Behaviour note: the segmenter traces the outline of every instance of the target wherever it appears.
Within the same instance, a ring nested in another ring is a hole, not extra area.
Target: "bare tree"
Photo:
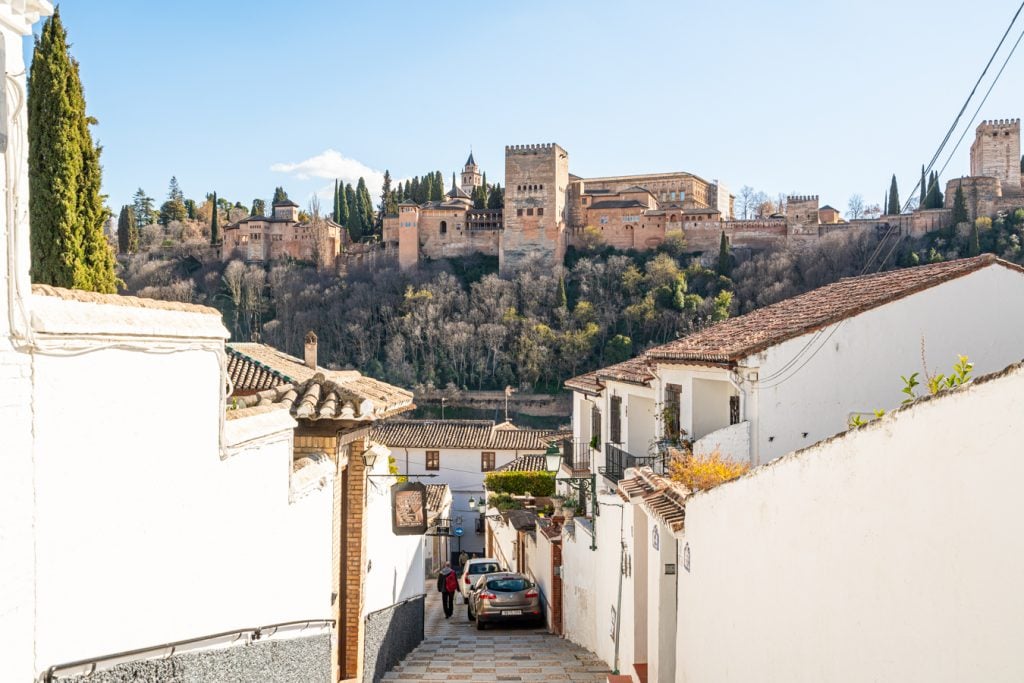
[[[848,201],[848,206],[847,217],[850,219],[859,219],[864,217],[865,211],[865,206],[863,196],[859,194],[853,194]]]
[[[739,190],[738,198],[741,217],[746,220],[751,217],[756,207],[756,192],[752,187],[745,185]]]

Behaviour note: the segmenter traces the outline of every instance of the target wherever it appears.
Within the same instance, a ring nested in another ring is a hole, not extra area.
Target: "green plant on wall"
[[[944,390],[951,389],[967,384],[971,381],[971,377],[974,366],[966,355],[959,355],[949,375],[942,373],[931,375],[925,369],[926,377],[926,384],[929,395],[934,395]],[[900,377],[904,385],[901,391],[906,397],[902,400],[902,404],[910,403],[918,398],[916,390],[921,384],[918,380],[919,373],[915,372],[907,376]],[[868,423],[872,419],[865,419],[862,414],[857,413],[849,417],[848,428],[858,427]],[[877,409],[873,411],[874,419],[882,418],[885,414],[885,410]]]
[[[522,495],[529,493],[535,496],[546,497],[554,495],[555,491],[555,473],[547,472],[534,472],[510,471],[508,472],[490,472],[485,477],[485,485],[488,491],[495,494]]]

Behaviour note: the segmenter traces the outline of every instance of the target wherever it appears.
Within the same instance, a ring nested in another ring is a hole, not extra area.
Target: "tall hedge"
[[[485,486],[490,493],[507,493],[511,495],[522,495],[529,493],[535,496],[552,496],[555,492],[555,474],[550,472],[509,471],[491,472],[485,475]]]

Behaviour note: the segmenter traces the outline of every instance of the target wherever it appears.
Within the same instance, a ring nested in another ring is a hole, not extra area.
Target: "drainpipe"
[[[623,580],[626,550],[626,546],[624,538],[624,506],[619,503],[620,513],[620,569],[619,574],[615,629],[614,648],[613,675],[619,675],[619,648],[622,617],[621,612]]]

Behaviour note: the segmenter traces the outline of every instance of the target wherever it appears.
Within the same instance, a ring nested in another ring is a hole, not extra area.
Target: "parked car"
[[[470,591],[473,585],[480,576],[484,574],[493,573],[503,571],[496,559],[492,558],[474,558],[467,561],[463,567],[462,574],[459,586],[464,602],[468,602]]]
[[[487,624],[505,621],[543,621],[543,610],[538,587],[527,577],[519,573],[501,572],[484,575],[478,580],[471,593],[467,609],[469,620],[475,620],[479,630],[483,630]]]

